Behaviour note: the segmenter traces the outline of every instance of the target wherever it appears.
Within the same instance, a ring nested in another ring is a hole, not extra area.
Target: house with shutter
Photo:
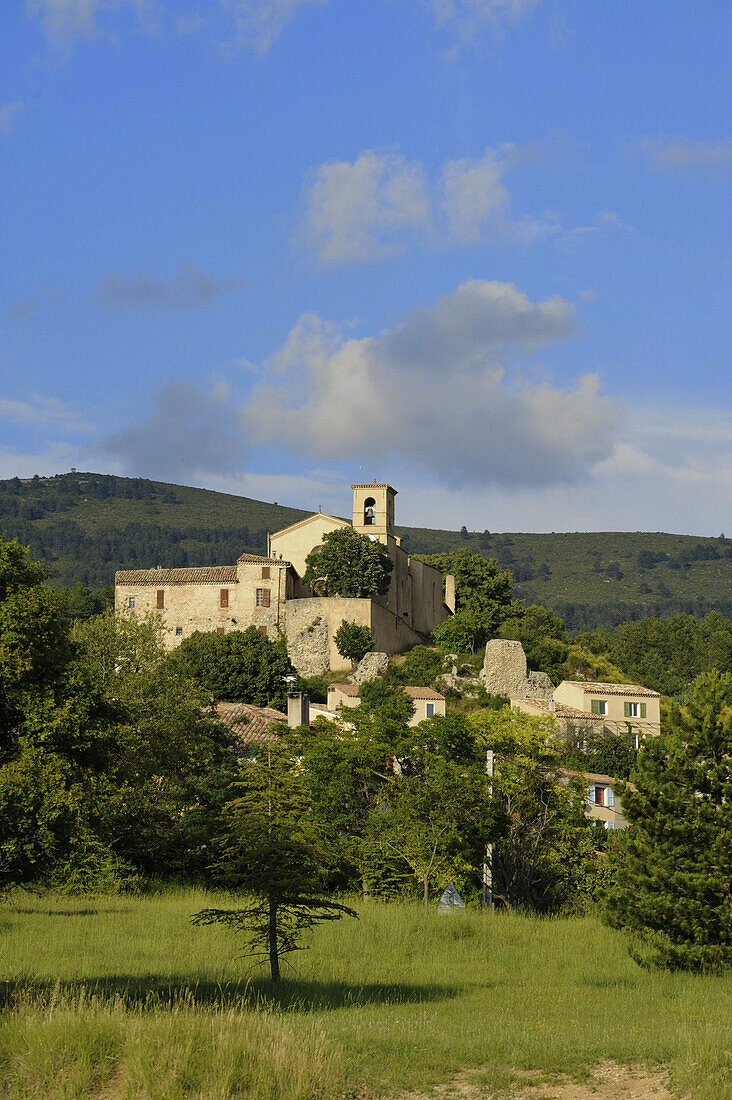
[[[629,728],[635,733],[637,739],[660,734],[660,694],[641,685],[595,682],[563,681],[554,689],[553,696],[554,703],[592,716],[596,721],[600,719],[605,729],[615,733],[627,732]]]
[[[454,583],[435,569],[409,555],[395,531],[394,518],[396,490],[386,483],[353,484],[352,521],[318,512],[268,536],[267,555],[243,554],[234,565],[169,569],[154,568],[117,571],[115,579],[115,607],[139,614],[158,612],[165,626],[165,644],[170,649],[196,631],[216,631],[222,633],[254,626],[271,639],[285,634],[292,663],[304,676],[350,667],[350,663],[339,655],[333,638],[343,619],[368,627],[375,637],[375,650],[392,654],[411,648],[454,612]],[[304,583],[307,556],[322,545],[324,533],[348,526],[385,546],[394,564],[388,593],[370,598],[325,597],[309,590]]]

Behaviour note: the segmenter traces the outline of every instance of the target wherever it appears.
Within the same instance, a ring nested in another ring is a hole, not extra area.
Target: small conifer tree
[[[261,758],[244,763],[237,796],[224,807],[225,832],[221,840],[220,855],[215,867],[221,884],[243,893],[242,905],[235,909],[205,909],[192,918],[194,924],[222,923],[246,935],[245,955],[268,960],[272,982],[280,981],[280,961],[285,954],[301,949],[301,935],[320,922],[358,915],[350,908],[326,897],[323,888],[323,875],[329,859],[318,828],[312,821],[310,801],[296,754],[285,741],[266,749]]]

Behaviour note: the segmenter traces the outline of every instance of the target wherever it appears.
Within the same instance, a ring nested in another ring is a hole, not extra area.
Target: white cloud
[[[718,171],[723,170],[732,163],[732,139],[711,141],[695,140],[682,136],[669,140],[641,139],[630,148],[643,154],[652,170],[661,171],[691,172],[696,171]]]
[[[443,169],[441,182],[442,205],[448,219],[448,232],[453,239],[462,243],[473,243],[481,240],[487,223],[505,215],[509,206],[509,195],[502,182],[503,168],[494,151],[488,148],[480,161],[460,160],[448,162]]]
[[[0,396],[0,418],[15,423],[43,428],[52,427],[65,431],[74,432],[91,431],[92,427],[79,413],[54,397],[31,393],[26,398],[20,399]]]
[[[301,240],[313,249],[320,260],[326,262],[368,259],[397,251],[406,236],[429,221],[429,200],[422,165],[390,150],[365,150],[352,162],[333,162],[319,166],[309,182],[306,199],[307,209]]]
[[[483,35],[486,30],[498,36],[508,26],[517,24],[534,12],[540,0],[430,0],[436,24],[452,33],[459,45],[472,44]]]
[[[547,380],[530,380],[501,364],[509,347],[526,352],[574,333],[574,308],[561,298],[534,303],[509,283],[468,281],[426,309],[414,309],[400,325],[361,340],[335,335],[313,314],[302,320],[291,335],[284,373],[268,371],[243,412],[243,422],[255,442],[285,441],[290,448],[313,457],[337,460],[400,460],[448,484],[547,485],[580,481],[594,465],[611,454],[612,404],[601,394],[598,376],[586,373],[571,386],[559,388]]]
[[[25,0],[26,11],[30,16],[39,18],[49,43],[57,48],[66,48],[78,38],[92,38],[102,32],[102,17],[130,10],[141,23],[149,26],[153,24],[159,7],[157,0]]]
[[[561,230],[556,220],[513,216],[504,177],[509,170],[544,154],[537,146],[518,147],[508,144],[485,150],[481,158],[446,161],[435,181],[429,181],[424,165],[390,150],[365,150],[352,162],[323,163],[308,179],[305,189],[305,219],[297,241],[313,250],[320,262],[342,262],[366,260],[398,252],[419,234],[423,243],[437,247],[478,244],[491,236],[526,244]]]
[[[0,134],[7,135],[11,133],[14,118],[20,111],[23,105],[21,101],[14,101],[0,107]]]
[[[300,9],[307,5],[322,4],[328,0],[224,0],[225,5],[233,11],[236,24],[238,44],[254,48],[261,55],[266,54],[281,34],[285,27],[297,14]]]

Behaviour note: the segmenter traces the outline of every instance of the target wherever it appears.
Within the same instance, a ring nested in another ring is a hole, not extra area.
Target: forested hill
[[[47,561],[56,583],[68,585],[78,580],[96,588],[112,583],[117,568],[233,563],[242,552],[264,552],[267,534],[309,514],[309,510],[301,510],[222,493],[145,480],[88,473],[70,473],[48,478],[0,481],[0,534],[30,544],[34,557]],[[556,609],[572,631],[678,611],[701,615],[715,608],[732,619],[732,540],[653,533],[494,534],[410,528],[400,529],[407,550],[416,554],[463,548],[497,559],[514,573],[516,596]]]

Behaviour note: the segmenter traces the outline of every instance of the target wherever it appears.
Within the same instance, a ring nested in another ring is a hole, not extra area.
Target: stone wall
[[[489,693],[504,695],[516,698],[551,698],[553,687],[550,679],[545,673],[537,672],[527,673],[527,661],[522,645],[519,641],[503,639],[492,639],[487,643],[483,669],[480,674],[480,679]]]
[[[161,570],[161,578],[153,583],[128,583],[117,585],[115,591],[115,607],[119,610],[132,607],[137,615],[143,616],[148,612],[157,612],[165,625],[164,643],[167,649],[173,648],[196,631],[222,631],[243,630],[253,625],[264,631],[274,641],[284,627],[286,570],[284,566],[252,564],[237,567],[235,579],[208,583],[199,578],[195,582],[182,584],[164,582],[173,571]],[[256,593],[258,588],[269,591],[269,607],[257,606]],[[163,607],[158,607],[158,591],[163,593]],[[263,578],[263,570],[269,571],[269,577]]]

